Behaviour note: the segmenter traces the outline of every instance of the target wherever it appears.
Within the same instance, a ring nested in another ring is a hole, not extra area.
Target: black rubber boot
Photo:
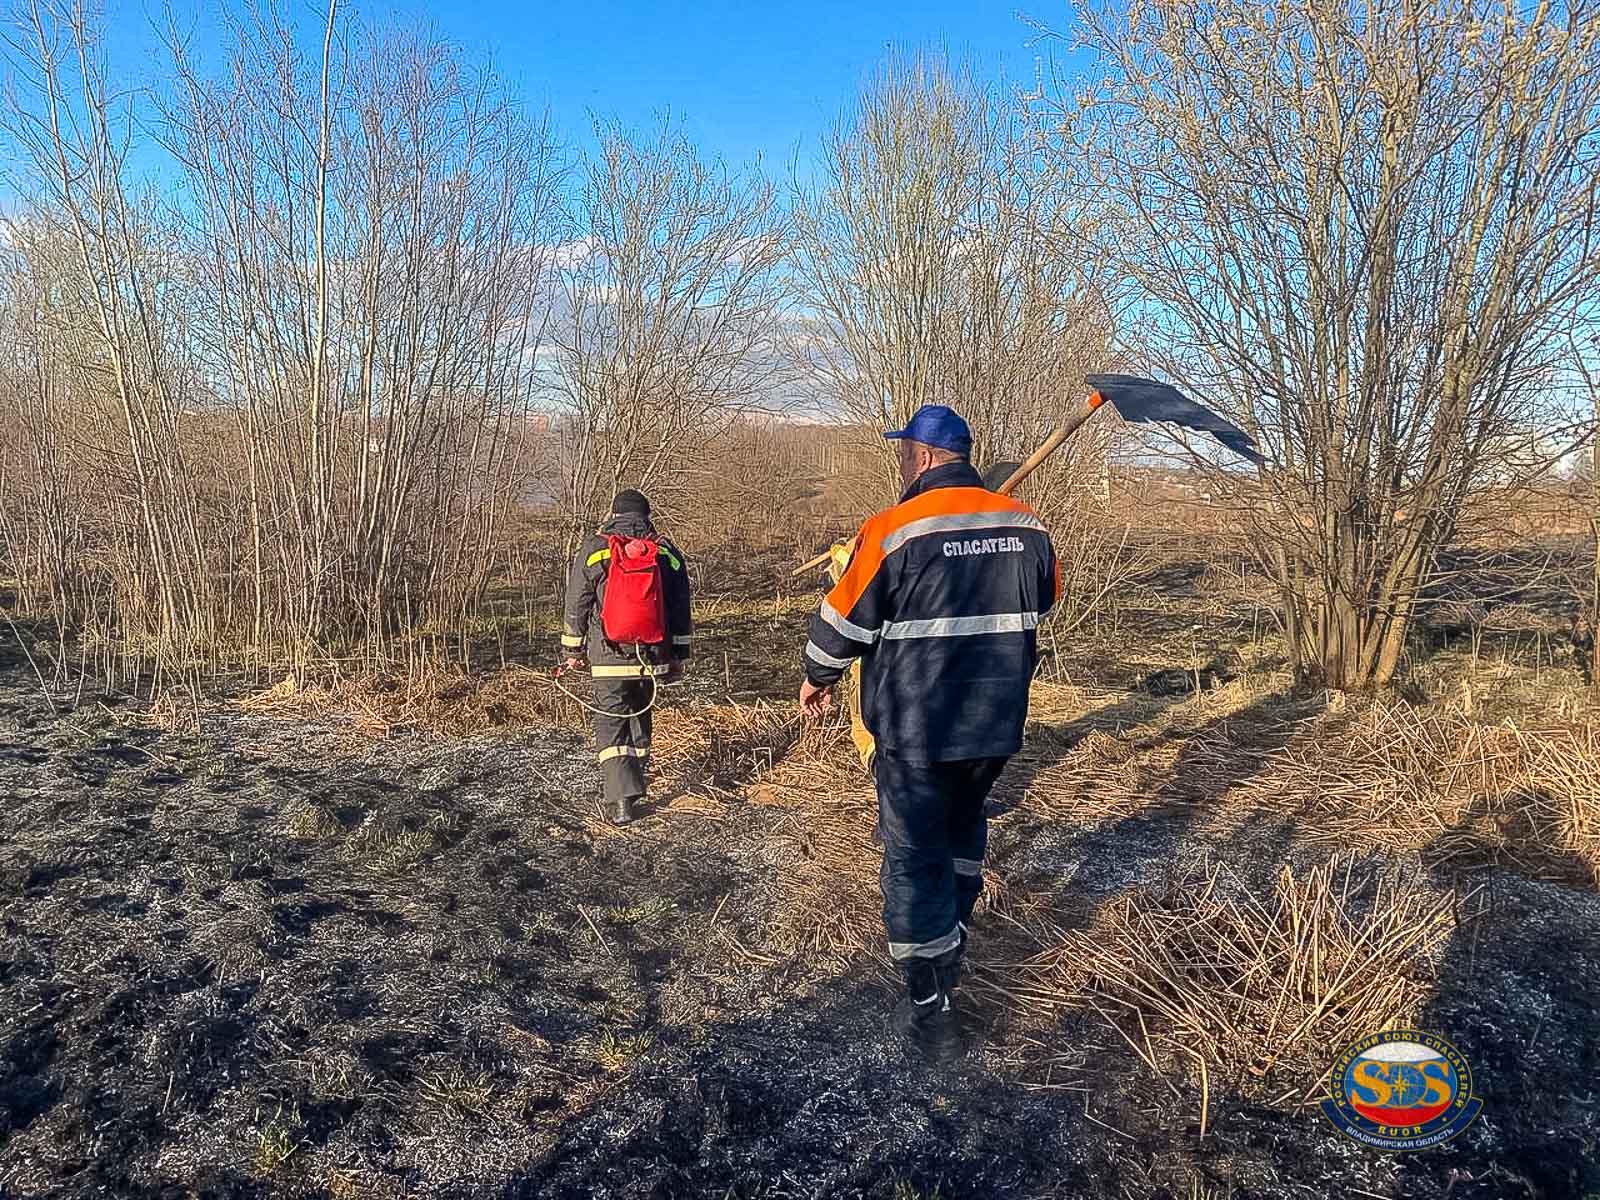
[[[960,984],[965,954],[970,932],[964,922],[959,927],[960,942],[955,949],[935,961],[941,987],[946,991],[953,993]]]
[[[608,802],[606,815],[609,822],[615,826],[623,826],[631,823],[635,818],[635,813],[633,807],[633,799],[629,797],[622,797]]]
[[[947,983],[957,971],[959,950],[953,950],[936,959],[916,958],[900,963],[907,984],[907,995],[897,1004],[892,1017],[892,1025],[908,1044],[930,1062],[940,1064],[952,1062],[961,1057],[966,1048]]]

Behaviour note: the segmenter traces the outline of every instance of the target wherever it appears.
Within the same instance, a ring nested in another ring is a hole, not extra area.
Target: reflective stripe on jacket
[[[820,686],[834,685],[854,658],[862,659],[862,711],[867,726],[882,747],[915,761],[944,761],[1009,755],[1020,749],[1036,652],[1036,627],[1060,597],[1057,561],[1044,525],[1026,504],[986,490],[978,473],[967,463],[949,463],[924,473],[897,506],[871,517],[861,529],[851,563],[812,619],[803,661],[809,681]]]

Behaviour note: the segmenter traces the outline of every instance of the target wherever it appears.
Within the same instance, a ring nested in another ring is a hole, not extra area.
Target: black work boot
[[[939,1064],[953,1062],[965,1052],[965,1046],[946,981],[952,978],[958,951],[950,951],[937,959],[915,958],[901,963],[907,986],[907,995],[897,1004],[892,1017],[892,1025],[901,1036],[928,1061]]]
[[[966,923],[959,923],[958,927],[960,940],[956,948],[935,961],[941,987],[948,992],[954,992],[960,984],[966,948],[970,936]]]
[[[613,826],[623,826],[632,822],[636,815],[633,808],[633,797],[621,797],[614,800],[608,800],[606,807],[606,813],[607,819]]]

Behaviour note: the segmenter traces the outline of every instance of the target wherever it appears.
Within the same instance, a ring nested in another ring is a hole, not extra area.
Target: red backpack
[[[611,535],[608,540],[610,552],[610,567],[602,604],[601,622],[606,640],[619,645],[657,645],[666,641],[666,617],[661,575],[658,559],[659,547],[655,540]]]

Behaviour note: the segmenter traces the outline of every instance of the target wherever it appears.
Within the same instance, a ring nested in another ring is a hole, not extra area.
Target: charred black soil
[[[666,802],[626,833],[599,824],[592,759],[581,730],[555,727],[450,739],[414,733],[373,742],[334,722],[251,715],[222,703],[206,710],[197,736],[154,729],[136,706],[90,701],[52,713],[26,664],[12,656],[0,669],[0,1195],[17,1198],[258,1196],[1017,1197],[1587,1197],[1600,1194],[1600,907],[1592,893],[1492,870],[1458,878],[1433,870],[1429,886],[1465,894],[1486,881],[1432,971],[1425,1019],[1473,1062],[1485,1115],[1449,1148],[1399,1159],[1363,1150],[1336,1133],[1303,1097],[1274,1103],[1240,1081],[1210,1080],[1205,1137],[1193,1079],[1156,1078],[1114,1028],[1085,1010],[1026,1024],[980,989],[967,1002],[982,1045],[959,1067],[937,1071],[907,1058],[885,1029],[893,983],[876,953],[838,965],[779,952],[771,936],[806,841],[782,830],[783,809],[738,801],[717,809]],[[1130,887],[1159,887],[1183,862],[1282,863],[1314,860],[1288,819],[1209,823],[1183,782],[1184,754],[1204,756],[1208,723],[1197,714],[1149,812],[1078,824],[997,804],[994,865],[1012,896],[1030,888],[1073,896],[1064,928]],[[1081,723],[1040,731],[1012,775],[1012,791],[1046,785],[1049,767],[1092,731]],[[1226,787],[1243,786],[1281,724],[1265,724]]]

